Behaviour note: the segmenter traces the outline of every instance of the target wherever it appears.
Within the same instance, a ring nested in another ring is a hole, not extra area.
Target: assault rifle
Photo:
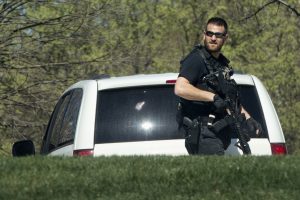
[[[245,122],[245,116],[241,112],[241,108],[240,99],[236,82],[232,79],[229,79],[229,75],[222,71],[211,73],[202,79],[207,83],[210,88],[217,92],[220,97],[223,98],[226,103],[226,110],[228,114],[225,118],[216,122],[211,124],[211,128],[216,130],[217,132],[223,128],[228,125],[230,126],[232,130],[236,133],[239,140],[235,145],[240,148],[243,152],[243,154],[251,154],[251,151],[248,142],[251,139],[248,135],[247,131],[243,126],[243,122]]]

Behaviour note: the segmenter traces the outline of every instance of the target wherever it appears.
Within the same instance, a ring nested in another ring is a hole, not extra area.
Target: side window
[[[262,137],[268,137],[268,135],[265,121],[264,114],[262,110],[262,106],[255,87],[254,86],[244,85],[240,85],[239,87],[241,98],[241,103],[245,109],[249,112],[252,117],[260,123],[263,129],[263,136],[259,136]],[[251,136],[251,138],[259,137],[258,136],[254,134],[249,136]],[[233,137],[237,137],[236,135]]]
[[[55,109],[50,122],[47,132],[47,138],[46,145],[43,149],[44,153],[56,148],[73,142],[75,134],[78,116],[82,99],[82,89],[76,89],[69,92],[60,99]]]
[[[62,125],[67,108],[70,100],[71,95],[70,93],[62,97],[62,101],[60,105],[56,114],[52,120],[52,126],[49,133],[50,139],[50,144],[49,150],[50,150],[58,146],[58,141],[59,139],[62,126]]]
[[[82,98],[82,90],[76,89],[78,90],[74,90],[64,117],[62,124],[61,129],[57,143],[58,143],[58,146],[63,145],[66,143],[70,142],[68,141],[73,141],[75,134],[78,116]]]

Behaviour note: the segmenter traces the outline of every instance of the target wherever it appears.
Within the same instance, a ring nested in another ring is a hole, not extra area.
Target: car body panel
[[[73,156],[74,146],[74,144],[69,144],[71,145],[67,145],[59,148],[54,151],[50,152],[49,155],[52,156]]]
[[[126,142],[116,143],[96,144],[94,150],[94,154],[95,156],[99,156],[124,155],[188,155],[188,153],[186,149],[184,143],[186,142],[182,139],[175,139],[173,140],[164,140],[148,141]]]
[[[185,147],[185,143],[184,139],[176,139],[174,140],[166,140],[148,141],[128,142],[116,143],[96,144],[94,148],[94,156],[109,156],[116,155],[120,156],[129,155],[168,155],[172,156],[177,155],[189,155]],[[270,146],[268,139],[256,138],[250,140],[249,144],[253,155],[259,156],[260,155],[270,155],[272,154]],[[225,150],[225,155],[243,155],[242,150],[235,145],[238,141],[238,139],[232,139],[230,145],[226,151]]]
[[[268,139],[266,138],[252,138],[248,143],[250,147],[251,151],[251,155],[257,155],[255,156],[262,155],[272,155],[270,144]],[[238,139],[231,139],[231,143],[230,145],[225,152],[226,155],[243,155],[243,153],[241,149],[236,146]]]
[[[262,106],[263,111],[265,116],[266,124],[268,131],[269,135],[269,139],[271,143],[285,143],[285,140],[281,125],[275,109],[273,105],[272,101],[266,89],[258,78],[252,75],[253,80],[257,89],[258,93]]]
[[[163,74],[159,74],[143,75],[143,74],[127,76],[119,77],[113,77],[109,79],[104,79],[98,80],[98,89],[101,90],[116,88],[129,87],[143,86],[150,85],[157,85],[166,84],[166,80],[176,80],[178,74],[174,73],[167,73]]]
[[[98,90],[102,90],[115,88],[130,87],[140,86],[151,85],[156,85],[167,84],[166,80],[176,80],[178,76],[178,73],[166,73],[162,74],[143,74],[127,76],[119,77],[113,77],[108,79],[104,79],[98,80]],[[252,79],[250,75],[244,75],[237,74],[233,75],[233,77],[238,84],[243,84],[252,85],[254,84]]]

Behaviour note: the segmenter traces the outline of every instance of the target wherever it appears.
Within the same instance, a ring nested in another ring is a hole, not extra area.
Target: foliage
[[[230,37],[223,51],[230,59],[235,69],[256,75],[264,82],[277,109],[287,141],[290,153],[300,153],[300,121],[299,84],[300,78],[298,49],[300,48],[300,17],[290,8],[278,2],[266,5],[267,1],[263,0],[255,1],[243,1],[221,0],[201,2],[195,1],[154,0],[148,1],[133,0],[45,1],[8,0],[0,2],[0,121],[1,138],[0,143],[0,153],[9,154],[8,146],[12,141],[25,138],[32,139],[38,144],[41,140],[53,107],[59,96],[69,85],[81,79],[104,73],[116,76],[141,73],[179,72],[179,62],[191,49],[195,44],[201,41],[203,29],[208,18],[215,16],[223,17],[228,20]],[[300,10],[299,0],[292,0],[288,2],[295,10]]]

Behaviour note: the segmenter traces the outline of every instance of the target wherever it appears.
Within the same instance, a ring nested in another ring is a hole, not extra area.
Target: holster
[[[183,127],[185,131],[186,135],[185,136],[185,142],[186,148],[189,154],[197,154],[198,152],[199,142],[201,142],[201,127],[203,126],[207,126],[209,119],[208,117],[198,117],[192,120],[191,119],[187,117],[183,117]]]
[[[185,131],[185,145],[187,150],[189,154],[196,154],[198,150],[199,141],[200,133],[201,128],[199,122],[197,118],[193,120],[187,117],[183,117],[183,127]]]

